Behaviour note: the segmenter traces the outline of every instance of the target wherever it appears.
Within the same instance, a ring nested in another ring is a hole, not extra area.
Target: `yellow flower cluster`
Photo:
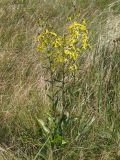
[[[57,36],[58,35],[54,32],[51,32],[46,29],[44,32],[37,37],[37,40],[39,43],[37,47],[38,51],[44,52],[46,50],[51,47],[52,47],[52,40],[54,43],[54,41]]]
[[[58,66],[60,66],[60,64],[64,64],[68,70],[73,71],[77,69],[77,61],[82,50],[86,50],[89,46],[88,40],[89,42],[88,35],[88,31],[87,29],[85,20],[84,19],[82,23],[74,22],[69,25],[65,34],[61,36],[55,33],[48,30],[46,30],[37,37],[38,44],[37,48],[39,52],[41,52],[43,57],[46,58],[50,57],[52,60],[52,65],[55,66],[54,68]]]
[[[75,43],[79,44],[76,46],[79,46],[75,48],[79,51],[79,50],[82,46],[83,49],[87,49],[88,46],[89,48],[88,37],[88,30],[87,29],[85,20],[83,20],[83,22],[81,24],[77,22],[73,22],[68,28],[68,29],[70,32],[71,38],[70,39],[72,43],[72,45]]]

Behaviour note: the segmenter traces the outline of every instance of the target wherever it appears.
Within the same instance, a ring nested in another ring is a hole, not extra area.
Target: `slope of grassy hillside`
[[[120,37],[120,0],[78,0],[74,1],[70,0],[1,0],[0,3],[0,84],[0,100],[1,104],[0,109],[0,159],[3,160],[82,160],[120,160],[120,42],[118,38]],[[71,102],[70,109],[71,113],[69,119],[69,123],[65,126],[64,133],[65,144],[60,147],[58,143],[54,147],[47,141],[49,137],[46,138],[38,121],[40,118],[46,123],[51,111],[51,104],[48,96],[49,92],[49,85],[46,81],[48,75],[42,65],[40,60],[40,56],[36,49],[36,38],[44,28],[49,28],[60,34],[64,32],[65,28],[68,24],[68,17],[80,21],[85,18],[88,26],[90,41],[92,49],[87,51],[81,56],[79,69],[77,73],[77,82],[75,92],[76,97],[74,102]]]

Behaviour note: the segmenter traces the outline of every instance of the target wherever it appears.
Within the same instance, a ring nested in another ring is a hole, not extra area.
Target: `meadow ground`
[[[74,1],[70,0],[0,0],[0,85],[0,100],[1,104],[0,109],[0,160],[120,160],[120,39],[120,0],[78,0]],[[48,96],[49,90],[49,85],[45,80],[48,75],[42,66],[40,60],[40,56],[36,49],[36,39],[42,28],[47,27],[51,28],[58,33],[62,33],[68,23],[68,17],[80,21],[85,17],[89,33],[89,37],[92,49],[88,50],[81,56],[80,60],[79,69],[77,73],[77,81],[75,90],[71,94],[76,96],[74,101],[70,100],[69,108],[68,110],[72,111],[69,118],[69,123],[66,124],[64,131],[64,136],[65,144],[61,145],[57,144],[53,147],[50,141],[48,142],[49,137],[45,136],[42,130],[41,124],[37,121],[42,118],[43,123],[47,121],[49,113],[51,113],[51,104]]]

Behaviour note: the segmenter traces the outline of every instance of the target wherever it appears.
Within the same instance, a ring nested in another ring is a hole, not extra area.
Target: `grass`
[[[73,160],[120,160],[120,117],[119,113],[120,101],[120,58],[119,43],[114,45],[112,41],[120,36],[119,30],[120,26],[119,9],[120,1],[110,0],[95,1],[91,0],[90,1],[76,0],[76,11],[71,0],[54,1],[42,0],[0,0],[0,21],[1,25],[0,32],[0,62],[0,78],[1,103],[0,112],[0,160],[36,160],[45,160]],[[77,86],[75,91],[76,97],[76,101],[71,103],[71,108],[72,112],[70,121],[64,130],[64,137],[68,143],[64,147],[52,148],[49,143],[47,143],[37,119],[42,119],[46,121],[49,110],[51,109],[49,99],[47,95],[49,92],[49,86],[45,80],[47,75],[42,66],[39,59],[39,55],[36,50],[36,44],[35,40],[42,27],[48,26],[59,32],[63,32],[69,16],[73,17],[78,20],[85,17],[90,31],[90,39],[93,46],[91,51],[85,53],[81,58],[80,69],[77,75]],[[79,14],[80,11],[81,17],[74,16]]]

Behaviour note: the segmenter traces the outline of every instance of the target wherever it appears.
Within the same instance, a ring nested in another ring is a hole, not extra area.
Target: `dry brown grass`
[[[88,52],[81,57],[80,71],[78,73],[78,83],[77,89],[78,96],[75,104],[77,104],[77,109],[72,108],[74,115],[80,120],[67,127],[65,135],[67,140],[70,141],[68,145],[58,151],[54,151],[56,160],[62,159],[63,160],[73,159],[78,160],[115,160],[119,159],[120,127],[119,109],[120,99],[120,58],[119,45],[118,43],[114,45],[114,40],[120,37],[120,16],[116,13],[114,9],[120,2],[118,1],[89,1],[90,5],[88,7],[88,1],[76,1],[77,4],[76,13],[73,12],[75,11],[71,1],[67,0],[50,1],[34,0],[29,1],[25,0],[2,0],[0,3],[1,7],[0,12],[0,22],[1,20],[0,35],[1,39],[0,46],[0,93],[1,91],[0,100],[1,105],[0,108],[0,160],[20,160],[24,159],[32,160],[43,144],[44,139],[41,134],[41,130],[36,120],[36,118],[46,119],[46,115],[50,108],[50,103],[47,95],[49,88],[45,81],[47,75],[40,63],[39,56],[36,50],[36,44],[35,40],[42,27],[47,26],[51,27],[61,33],[67,23],[67,17],[69,16],[78,15],[80,8],[82,18],[86,17],[88,24],[92,46],[92,50]],[[92,119],[96,118],[93,123],[90,123]],[[74,17],[78,20],[81,17]]]

